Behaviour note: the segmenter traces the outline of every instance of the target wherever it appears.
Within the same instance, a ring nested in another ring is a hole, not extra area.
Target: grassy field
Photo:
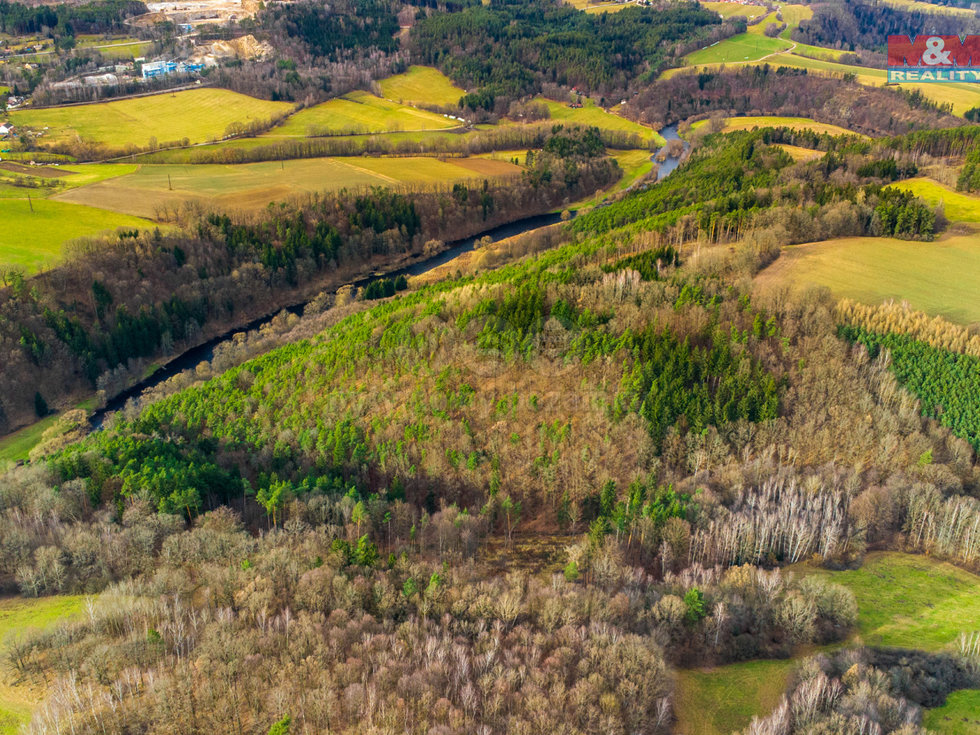
[[[980,735],[980,690],[962,690],[949,694],[945,706],[925,711],[923,719],[923,726],[930,730],[943,735]]]
[[[858,635],[864,645],[904,647],[932,651],[940,650],[955,644],[961,632],[974,630],[980,618],[980,578],[953,565],[924,556],[889,552],[876,552],[868,555],[860,569],[839,572],[801,567],[803,571],[824,576],[851,589],[856,598],[859,610]]]
[[[194,143],[222,137],[230,124],[266,120],[275,115],[288,112],[292,107],[289,103],[264,101],[226,90],[205,88],[139,98],[53,109],[16,110],[9,114],[13,123],[38,128],[50,127],[42,142],[68,141],[77,138],[119,148],[132,144],[143,147],[154,137],[160,144],[187,138]]]
[[[747,726],[753,716],[768,713],[777,705],[788,684],[789,678],[797,663],[795,659],[753,661],[728,665],[706,670],[685,670],[678,673],[675,707],[676,725],[674,731],[686,735],[728,735]]]
[[[442,115],[418,109],[380,98],[363,91],[357,91],[301,111],[292,116],[282,125],[271,130],[267,137],[285,136],[292,137],[304,137],[310,135],[337,134],[359,134],[442,129],[455,127],[459,124]]]
[[[81,615],[85,598],[81,596],[55,596],[36,599],[8,598],[0,600],[0,645],[11,636],[28,629],[45,629],[58,623]],[[33,709],[43,695],[43,688],[37,685],[24,684],[16,685],[5,669],[0,669],[0,735],[14,735],[20,731],[21,725],[29,720]]]
[[[692,66],[707,64],[717,64],[739,62],[756,61],[788,49],[792,46],[792,42],[777,38],[770,38],[763,35],[751,33],[743,33],[716,43],[687,55],[684,59],[685,63]]]
[[[387,99],[410,105],[456,106],[466,91],[456,86],[438,70],[432,67],[412,66],[407,72],[384,79],[380,83],[382,94]]]
[[[780,258],[758,275],[755,280],[762,288],[790,284],[798,286],[815,285],[828,287],[835,296],[851,298],[865,303],[876,304],[888,299],[907,300],[913,308],[934,315],[940,315],[956,323],[967,325],[980,322],[980,291],[975,287],[980,278],[980,236],[974,232],[966,234],[947,234],[931,244],[887,238],[846,238],[785,248]]]
[[[635,150],[633,151],[609,151],[610,155],[617,161],[624,173],[622,178],[615,190],[621,190],[629,186],[642,176],[650,172],[653,166],[650,151]]]
[[[31,272],[52,264],[62,257],[64,244],[76,238],[95,235],[101,232],[121,227],[141,229],[156,226],[151,222],[129,215],[52,199],[37,199],[30,203],[25,199],[0,198],[0,221],[4,236],[0,245],[0,265],[19,266]],[[98,206],[99,202],[96,198],[92,203]]]
[[[58,201],[97,206],[135,216],[158,217],[158,205],[176,205],[182,201],[207,200],[222,208],[245,210],[261,209],[272,201],[282,200],[298,194],[345,188],[410,183],[431,183],[450,182],[473,178],[504,176],[520,170],[510,163],[479,158],[441,160],[430,157],[410,157],[388,158],[355,157],[301,159],[234,165],[143,165],[134,173],[56,195]]]
[[[787,152],[794,161],[806,161],[815,159],[820,157],[824,154],[820,151],[787,144],[778,144],[778,147]]]
[[[0,472],[7,463],[26,460],[31,449],[39,443],[44,432],[57,421],[58,417],[55,413],[0,439]]]
[[[780,33],[780,37],[789,40],[792,32],[799,24],[803,20],[808,20],[812,18],[813,14],[812,8],[806,5],[790,4],[785,4],[780,6],[783,20],[787,25],[786,29]]]
[[[548,107],[552,119],[557,121],[575,123],[587,126],[593,126],[608,130],[621,131],[637,134],[646,145],[652,140],[658,145],[662,145],[666,142],[657,132],[650,128],[624,118],[613,113],[607,112],[590,100],[584,99],[582,108],[573,108],[563,103],[550,100],[541,99]]]
[[[757,127],[786,127],[797,130],[809,130],[819,133],[826,133],[832,135],[857,135],[855,132],[839,126],[819,122],[809,118],[795,117],[763,116],[743,116],[727,118],[724,132],[739,130],[750,130]],[[691,127],[703,125],[707,121],[700,121]]]
[[[702,2],[701,4],[704,8],[714,11],[724,18],[737,17],[743,17],[750,19],[766,15],[768,12],[767,8],[759,5],[743,5],[738,3],[726,2]]]
[[[980,197],[964,194],[948,188],[931,179],[923,177],[919,177],[895,183],[892,187],[908,191],[933,205],[942,204],[947,218],[957,222],[980,222]]]

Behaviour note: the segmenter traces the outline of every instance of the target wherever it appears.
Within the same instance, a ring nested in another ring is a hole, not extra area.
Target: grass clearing
[[[777,146],[786,152],[796,162],[813,160],[822,157],[823,152],[803,147],[786,144],[777,144]]]
[[[47,199],[37,199],[30,202],[26,199],[0,198],[0,222],[2,222],[3,240],[0,244],[0,265],[24,267],[27,271],[35,271],[58,261],[63,255],[64,244],[74,239],[94,235],[119,228],[142,229],[154,227],[154,223],[135,217],[90,206]],[[98,199],[92,203],[99,206]]]
[[[651,140],[656,142],[658,146],[666,144],[664,140],[657,132],[650,128],[607,111],[600,107],[590,100],[583,98],[583,106],[579,108],[573,108],[566,104],[548,99],[540,98],[547,106],[552,120],[578,124],[585,126],[594,126],[601,129],[634,133],[640,137],[644,144],[649,144]]]
[[[980,690],[962,690],[951,693],[942,707],[925,710],[923,720],[923,726],[929,730],[944,735],[980,735]]]
[[[379,81],[383,97],[403,104],[414,105],[455,106],[466,92],[453,84],[451,80],[435,68],[423,66],[411,66],[407,72]]]
[[[367,92],[357,91],[298,112],[281,125],[270,131],[267,137],[303,137],[327,134],[361,134],[424,130],[436,130],[456,127],[457,123],[442,115],[418,109],[377,97]]]
[[[951,189],[930,178],[924,177],[918,177],[894,183],[892,187],[910,192],[934,206],[942,204],[947,218],[952,221],[980,223],[980,197],[968,195]]]
[[[689,65],[714,64],[756,61],[791,48],[792,43],[780,38],[770,38],[763,35],[751,33],[743,33],[715,43],[710,46],[691,53],[684,57],[684,61]]]
[[[146,146],[153,137],[160,143],[180,140],[186,137],[192,143],[223,137],[231,123],[247,123],[267,120],[274,116],[290,112],[292,105],[284,102],[269,102],[222,89],[204,88],[137,98],[59,108],[14,110],[10,115],[12,123],[37,129],[50,128],[40,142],[67,142],[77,138],[121,149],[129,145]]]
[[[637,180],[651,171],[653,164],[650,151],[635,150],[633,151],[608,151],[609,155],[616,160],[623,172],[623,177],[614,190],[618,191],[627,188]]]
[[[813,11],[811,7],[806,5],[792,4],[784,4],[779,6],[783,20],[787,24],[787,28],[780,33],[780,37],[790,41],[791,32],[798,27],[801,21],[812,19]]]
[[[885,4],[894,6],[903,10],[927,13],[945,14],[959,16],[966,18],[970,18],[975,17],[974,11],[968,8],[938,5],[930,2],[925,2],[918,0],[884,0]]]
[[[295,195],[348,188],[418,183],[443,183],[490,176],[505,176],[521,170],[508,162],[483,159],[447,159],[443,161],[433,157],[399,157],[389,158],[363,156],[344,158],[314,158],[232,165],[216,164],[188,165],[173,164],[143,165],[134,173],[56,195],[59,201],[98,206],[131,215],[151,218],[157,217],[159,206],[175,206],[184,201],[208,200],[223,209],[254,210]]]
[[[782,255],[755,278],[761,288],[788,285],[802,287],[814,285],[828,287],[836,297],[847,297],[867,304],[878,304],[887,299],[907,300],[914,309],[964,325],[980,322],[980,293],[975,285],[980,281],[980,236],[975,231],[967,233],[947,233],[935,242],[919,242],[885,238],[861,237],[845,238],[784,248]]]
[[[798,661],[794,659],[780,660],[762,660],[731,664],[705,670],[685,670],[678,673],[675,712],[677,719],[675,731],[687,735],[726,735],[746,727],[754,716],[769,712],[777,706]]]
[[[975,630],[980,617],[980,577],[953,565],[925,556],[892,552],[875,552],[868,555],[860,569],[838,572],[801,566],[805,573],[819,574],[852,590],[858,603],[858,634],[863,644],[873,646],[891,646],[937,651],[955,644],[961,632]]]
[[[13,598],[0,599],[0,645],[10,637],[28,629],[46,629],[64,621],[79,617],[83,611],[85,596],[53,596],[35,599]],[[0,680],[0,735],[14,735],[20,731],[20,727],[29,720],[33,709],[44,695],[43,687],[33,684],[15,685],[4,670]]]
[[[44,432],[58,420],[58,414],[52,414],[0,439],[0,471],[6,463],[26,460],[31,449],[39,443]]]
[[[842,135],[860,135],[855,132],[839,126],[819,122],[809,118],[795,117],[765,116],[743,116],[727,118],[724,132],[739,130],[750,130],[754,128],[771,127],[786,127],[797,130],[809,130],[819,134],[826,133],[833,136]]]

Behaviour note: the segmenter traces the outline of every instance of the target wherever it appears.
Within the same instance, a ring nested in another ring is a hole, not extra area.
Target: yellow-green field
[[[623,176],[615,190],[621,190],[633,184],[636,180],[650,172],[653,166],[650,152],[643,150],[633,150],[631,151],[608,151],[612,158],[616,160],[623,172]]]
[[[922,2],[918,0],[884,0],[885,4],[891,5],[909,11],[944,14],[966,17],[973,17],[974,13],[971,9],[967,8],[943,6],[927,2]]]
[[[200,142],[223,137],[231,123],[246,124],[257,121],[265,121],[277,115],[288,113],[293,108],[290,103],[265,101],[226,90],[205,88],[138,98],[52,109],[16,110],[9,114],[13,123],[39,129],[50,128],[40,142],[65,142],[77,138],[122,149],[128,145],[146,146],[152,138],[160,143],[176,141],[186,138],[191,142]]]
[[[929,730],[944,735],[980,735],[980,690],[975,689],[957,691],[950,694],[944,706],[925,711],[923,719],[923,726]]]
[[[422,66],[411,66],[407,72],[384,79],[380,83],[382,95],[387,99],[410,105],[455,106],[466,92],[452,83],[452,81],[435,68]]]
[[[233,165],[143,165],[134,173],[56,195],[58,201],[92,205],[136,216],[157,217],[160,205],[174,206],[184,201],[205,200],[223,209],[250,210],[262,208],[272,201],[280,201],[299,194],[356,187],[414,183],[427,184],[509,175],[521,170],[507,162],[480,158],[439,160],[431,157],[404,157],[390,158],[355,157],[302,159]]]
[[[768,13],[768,9],[760,5],[743,5],[739,3],[723,2],[702,2],[701,5],[705,8],[717,13],[724,18],[737,17],[743,17],[750,19],[766,15]]]
[[[804,573],[817,574],[851,589],[858,604],[858,636],[863,644],[871,646],[901,647],[932,651],[954,647],[962,631],[973,633],[980,618],[980,577],[953,565],[925,556],[892,552],[875,552],[868,555],[859,569],[836,572],[799,566]]]
[[[10,463],[27,460],[31,449],[39,443],[44,432],[58,420],[58,415],[52,414],[40,420],[13,433],[0,438],[0,473]]]
[[[819,134],[826,133],[830,135],[859,135],[855,132],[839,126],[819,122],[809,118],[795,117],[763,116],[741,116],[726,119],[724,132],[729,132],[737,130],[750,130],[754,128],[771,127],[786,127],[797,130],[809,130]],[[706,121],[699,121],[691,127],[696,129],[706,123]]]
[[[824,154],[820,151],[811,149],[787,144],[778,144],[778,147],[782,149],[795,161],[809,161],[820,157]]]
[[[13,635],[32,629],[47,629],[59,623],[79,617],[82,613],[85,598],[81,596],[55,596],[35,599],[9,598],[0,600],[0,646]],[[43,687],[35,683],[16,683],[5,661],[0,666],[0,735],[15,735],[29,719],[34,708],[44,695]]]
[[[755,61],[789,49],[793,43],[779,38],[770,38],[763,35],[752,33],[743,33],[715,43],[685,56],[684,61],[687,65],[694,66],[705,64],[725,64]]]
[[[787,28],[779,36],[789,41],[791,33],[799,24],[803,20],[810,20],[813,15],[812,8],[806,5],[792,4],[785,4],[780,6],[783,21],[787,24]]]
[[[980,322],[980,290],[976,285],[980,280],[980,234],[972,232],[966,234],[947,234],[933,242],[917,242],[886,238],[846,238],[785,248],[782,255],[756,277],[757,284],[764,288],[788,284],[796,286],[827,286],[836,297],[847,297],[867,304],[878,304],[887,299],[907,300],[914,309],[967,325]]]
[[[944,186],[934,180],[924,177],[917,177],[892,184],[893,188],[912,192],[916,196],[934,206],[942,204],[944,209],[945,215],[950,221],[980,223],[980,197],[973,196],[961,193]]]
[[[607,112],[590,100],[584,98],[582,108],[573,108],[563,103],[545,99],[541,99],[548,107],[551,119],[559,121],[579,124],[585,126],[594,126],[603,129],[637,134],[645,145],[654,140],[659,145],[663,145],[665,141],[657,132],[650,128],[622,117],[613,113]]]
[[[675,706],[676,726],[674,731],[686,735],[727,735],[742,729],[749,724],[753,716],[766,714],[776,707],[788,685],[790,676],[798,661],[794,659],[780,660],[761,660],[727,665],[705,670],[685,670],[678,673]]]
[[[0,244],[0,265],[19,266],[31,271],[51,265],[62,257],[64,244],[76,238],[94,235],[119,228],[142,229],[155,227],[154,223],[136,217],[87,206],[50,199],[37,199],[30,202],[26,199],[0,198],[0,227],[4,231]],[[95,199],[92,204],[101,204]]]
[[[362,91],[357,91],[298,112],[281,125],[273,129],[266,137],[287,136],[303,137],[313,135],[360,134],[444,129],[454,127],[459,124],[441,115],[383,99]]]

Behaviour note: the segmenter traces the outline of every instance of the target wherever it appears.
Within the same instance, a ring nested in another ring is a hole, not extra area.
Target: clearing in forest
[[[76,618],[82,614],[85,596],[52,596],[32,599],[16,598],[0,599],[0,646],[13,637],[30,629],[43,630],[62,622]],[[0,677],[0,735],[15,735],[30,718],[34,708],[43,697],[43,688],[35,683],[15,683],[12,673],[4,668]]]
[[[389,100],[408,105],[445,107],[458,105],[460,98],[467,93],[452,83],[450,79],[433,67],[419,66],[411,66],[407,72],[384,79],[379,82],[382,96]]]

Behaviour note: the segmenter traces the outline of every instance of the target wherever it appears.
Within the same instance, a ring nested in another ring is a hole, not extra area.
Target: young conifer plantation
[[[41,174],[116,186],[164,166],[170,198],[194,176],[250,167],[343,158],[350,174],[381,182],[278,198],[270,181],[259,207],[233,209],[223,199],[167,201],[167,220],[78,240],[47,270],[0,269],[0,735],[671,735],[959,735],[980,724],[970,707],[980,686],[980,304],[966,295],[980,268],[980,126],[918,90],[866,86],[858,71],[839,76],[768,62],[686,69],[688,53],[754,36],[877,72],[881,35],[928,17],[924,9],[866,4],[604,3],[586,9],[549,0],[270,3],[218,23],[165,23],[141,3],[112,1],[36,7],[0,2],[0,80],[42,115],[51,106],[189,82],[297,106],[284,117],[364,106],[366,115],[444,115],[459,127],[352,135],[323,125],[304,137],[254,120],[232,136],[198,145],[115,147],[83,137],[17,134],[17,164],[0,165],[0,206]],[[270,50],[189,72],[89,91],[64,82],[98,69],[97,34],[160,58],[250,36]],[[425,173],[455,163],[472,177],[400,180],[379,171],[406,156]],[[5,58],[34,37],[55,46],[24,73]],[[963,7],[929,3],[945,28]],[[438,87],[440,103],[417,101]]]

